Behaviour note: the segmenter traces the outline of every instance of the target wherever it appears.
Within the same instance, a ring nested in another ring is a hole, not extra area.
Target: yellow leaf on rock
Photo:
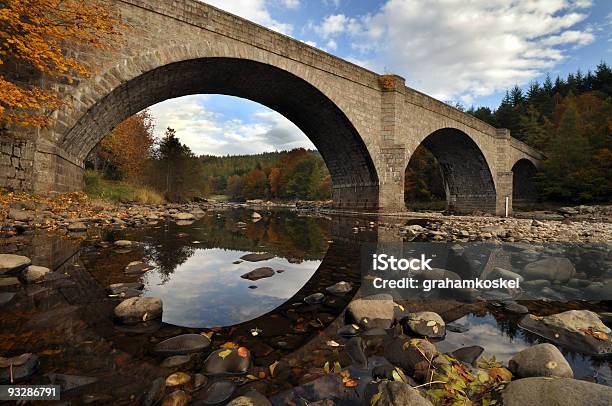
[[[379,393],[374,394],[371,399],[370,402],[370,406],[375,406],[376,404],[380,399],[382,395],[382,392],[377,392]]]
[[[232,352],[232,351],[228,349],[223,351],[222,351],[218,353],[218,356],[222,358],[223,359],[230,355]]]
[[[277,361],[274,362],[274,363],[269,366],[270,374],[272,376],[274,376],[274,372],[279,362]]]
[[[222,348],[231,349],[236,348],[238,345],[232,342],[227,342],[221,345]]]
[[[427,322],[427,326],[430,327],[436,326],[437,322],[433,320],[431,320]]]

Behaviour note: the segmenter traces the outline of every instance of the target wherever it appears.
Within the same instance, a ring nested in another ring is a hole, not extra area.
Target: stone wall
[[[33,170],[35,146],[33,142],[29,140],[11,138],[9,137],[0,137],[0,187],[8,190],[23,191],[33,191],[32,174]]]

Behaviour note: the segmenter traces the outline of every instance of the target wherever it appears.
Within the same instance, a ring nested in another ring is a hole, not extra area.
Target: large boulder
[[[356,323],[366,327],[378,327],[389,328],[394,320],[394,309],[395,305],[392,296],[387,294],[378,294],[357,299],[350,302],[346,309],[345,320],[348,324],[352,323]]]
[[[601,320],[597,314],[591,311],[585,310],[571,310],[568,311],[544,317],[542,321],[549,326],[563,328],[575,332],[581,332],[585,330],[598,331],[608,334],[612,332]]]
[[[576,380],[568,378],[562,378],[554,379],[542,377],[532,377],[513,381],[508,384],[502,394],[503,406],[536,406],[551,405],[576,406],[609,406],[612,399],[612,387],[601,385],[580,380]]]
[[[426,311],[424,312],[411,313],[404,321],[405,325],[409,331],[416,335],[431,338],[440,338],[445,336],[445,325],[444,321],[437,313]]]
[[[411,375],[418,369],[420,364],[428,364],[439,354],[434,344],[424,339],[408,339],[399,337],[390,341],[384,348],[384,355],[387,360],[394,365],[402,368]]]
[[[365,404],[380,406],[433,406],[431,402],[420,395],[420,392],[404,382],[384,380],[379,382],[373,382],[369,384],[364,394]]]
[[[125,324],[134,324],[145,321],[161,318],[163,309],[163,305],[160,298],[152,297],[134,297],[123,301],[114,309],[114,313],[117,318]]]
[[[522,378],[531,377],[552,377],[573,378],[573,372],[571,367],[560,351],[554,345],[547,343],[543,343],[524,349],[517,354],[509,361],[508,368],[515,375]]]
[[[18,255],[10,254],[0,254],[0,275],[11,273],[16,273],[24,269],[31,264],[31,260],[27,257]]]
[[[154,347],[153,351],[158,354],[167,355],[182,355],[205,351],[210,345],[210,340],[208,337],[198,334],[185,334],[170,338],[159,343]]]
[[[22,276],[26,283],[34,283],[39,281],[43,279],[47,274],[51,272],[49,268],[38,266],[31,265],[27,267]]]
[[[523,272],[524,279],[533,280],[537,280],[541,279],[555,281],[566,282],[573,278],[576,272],[573,264],[569,259],[562,257],[549,257],[526,265]]]

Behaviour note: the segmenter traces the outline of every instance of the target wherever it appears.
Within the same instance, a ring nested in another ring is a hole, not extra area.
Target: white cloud
[[[518,0],[510,2],[505,0],[442,0],[435,2],[424,0],[388,0],[377,12],[354,19],[341,14],[329,15],[314,29],[322,39],[345,32],[351,39],[351,46],[358,55],[352,59],[376,60],[375,70],[393,72],[406,77],[408,85],[424,91],[440,99],[471,100],[475,97],[488,95],[513,85],[525,83],[566,59],[568,48],[584,46],[594,41],[594,32],[588,28],[581,29],[576,26],[585,19],[592,2],[584,0]]]
[[[261,106],[252,116],[248,122],[237,119],[233,119],[212,111],[207,104],[209,97],[205,95],[194,95],[164,101],[151,107],[150,110],[155,122],[155,134],[158,138],[162,137],[167,127],[174,128],[180,141],[190,147],[196,155],[208,154],[212,155],[243,154],[253,154],[267,151],[286,150],[301,147],[315,149],[310,140],[294,124],[278,113]],[[253,103],[251,102],[234,100],[236,108],[240,109],[240,103]]]
[[[337,48],[337,42],[335,40],[331,39],[326,43],[326,48],[328,48],[330,50],[336,50]]]
[[[289,9],[293,9],[294,10],[299,8],[300,6],[300,0],[280,0],[281,4],[285,7]]]
[[[269,4],[267,0],[206,0],[205,2],[211,5],[239,16],[267,27],[273,30],[289,35],[293,32],[293,28],[291,24],[283,23],[272,18],[268,9]],[[299,0],[282,0],[283,6],[290,8],[290,6],[299,6]]]

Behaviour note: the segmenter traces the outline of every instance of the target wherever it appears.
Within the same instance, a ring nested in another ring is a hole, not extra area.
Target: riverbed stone
[[[11,376],[10,373],[10,368],[12,364],[12,371],[13,381],[18,382],[27,379],[35,373],[39,365],[39,358],[37,355],[30,353],[25,353],[18,356],[8,358],[0,357],[0,383],[10,383]]]
[[[524,278],[517,273],[500,267],[494,267],[485,277],[490,280],[494,279],[513,280],[517,279],[522,282]]]
[[[4,305],[8,304],[12,301],[16,294],[15,292],[0,292],[0,307],[4,306]]]
[[[75,222],[73,223],[72,223],[67,226],[67,230],[71,232],[83,232],[87,231],[87,226],[82,222]]]
[[[172,215],[173,218],[180,221],[195,220],[195,216],[191,213],[177,213]]]
[[[10,209],[8,213],[8,218],[18,221],[26,222],[30,220],[33,216],[32,212],[24,210],[16,209]]]
[[[114,310],[115,316],[125,324],[134,324],[145,321],[161,318],[163,309],[163,305],[160,298],[152,297],[136,297],[127,299],[120,303]]]
[[[340,281],[333,285],[326,288],[326,291],[332,294],[337,295],[343,295],[348,293],[352,290],[352,286],[350,282],[342,281]]]
[[[424,339],[411,339],[399,337],[393,339],[385,345],[383,353],[386,359],[394,365],[402,368],[412,375],[419,363],[424,362],[429,363],[439,354],[434,344]]]
[[[205,361],[202,371],[205,375],[210,376],[237,375],[245,374],[251,366],[250,352],[244,347],[228,349],[220,349],[211,353]]]
[[[21,283],[17,277],[0,277],[0,289],[11,291],[14,291],[18,289],[21,285]]]
[[[201,403],[205,405],[215,405],[224,404],[233,394],[236,389],[236,385],[230,381],[223,380],[219,381],[216,381],[210,384],[198,398]]]
[[[449,356],[467,364],[471,365],[475,365],[478,359],[484,351],[484,348],[480,346],[466,346],[468,347],[463,347],[453,351],[448,354]]]
[[[149,271],[154,269],[155,268],[141,261],[133,261],[128,264],[125,268],[125,273],[129,275],[138,275],[143,274]]]
[[[176,372],[168,376],[165,381],[166,387],[171,388],[183,387],[191,382],[192,379],[190,375],[184,372]]]
[[[117,283],[109,285],[107,289],[107,291],[111,294],[116,295],[128,290],[140,290],[144,289],[144,284],[139,282],[130,282],[126,283]]]
[[[72,390],[84,387],[92,384],[98,381],[98,378],[94,377],[83,376],[64,374],[54,373],[50,373],[45,376],[50,380],[51,384],[58,385],[61,387],[62,392],[66,392]]]
[[[444,320],[435,312],[424,311],[426,312],[421,312],[411,313],[404,321],[405,325],[409,331],[416,335],[431,338],[440,338],[445,336],[446,332]]]
[[[325,299],[325,295],[322,293],[317,292],[305,297],[304,300],[305,303],[311,305],[322,304]]]
[[[373,382],[369,384],[364,394],[365,401],[364,404],[374,404],[378,406],[397,406],[401,405],[410,406],[433,406],[431,402],[420,395],[420,392],[404,382],[384,380],[379,382]],[[376,401],[371,400],[375,397],[379,399]]]
[[[241,278],[246,279],[253,281],[273,276],[275,273],[273,269],[269,267],[260,267],[242,275],[241,274]]]
[[[183,334],[178,336],[167,339],[155,345],[153,352],[162,355],[185,355],[193,353],[202,352],[208,349],[211,343],[210,339],[204,335],[196,334]]]
[[[394,309],[395,305],[392,296],[388,294],[377,294],[353,300],[347,306],[345,314],[345,321],[349,324],[356,323],[363,327],[371,328],[372,327],[378,327],[389,328],[393,322],[394,316]]]
[[[573,372],[569,364],[557,347],[548,343],[543,343],[524,349],[509,360],[508,369],[515,375],[522,378],[539,376],[554,377],[573,378]]]
[[[132,246],[132,241],[126,240],[118,240],[114,242],[114,245],[117,247],[124,248],[128,248]]]
[[[509,383],[502,392],[503,406],[534,406],[553,405],[576,406],[608,406],[612,397],[612,387],[610,387],[589,382],[567,378],[562,378],[554,379],[542,377],[532,377],[515,380]]]
[[[23,273],[22,276],[26,283],[34,283],[39,281],[43,279],[47,274],[52,271],[48,268],[39,266],[29,265]]]
[[[152,406],[156,404],[163,398],[165,391],[166,386],[165,383],[165,379],[161,377],[154,379],[149,388],[142,401],[143,406]]]
[[[271,406],[272,404],[265,396],[258,392],[254,390],[250,390],[245,394],[234,399],[226,405],[229,406]]]
[[[576,272],[573,264],[569,259],[562,257],[549,257],[526,265],[522,273],[525,278],[529,280],[540,279],[555,281],[566,282],[573,278]]]
[[[184,366],[190,362],[191,358],[190,356],[186,355],[175,355],[164,359],[160,364],[161,367],[171,369],[178,368]]]
[[[18,255],[10,254],[0,254],[0,275],[12,273],[16,273],[24,269],[31,264],[31,260],[27,257]]]
[[[162,406],[185,406],[189,404],[190,398],[186,392],[182,390],[176,390],[171,393],[165,397],[161,405]]]
[[[561,328],[575,332],[581,332],[581,330],[589,330],[603,332],[607,334],[612,332],[601,320],[597,314],[588,310],[571,310],[568,311],[544,317],[542,321],[549,326]]]
[[[273,254],[269,253],[252,253],[244,255],[239,258],[245,261],[254,262],[256,262],[263,261],[271,259],[275,257]]]

